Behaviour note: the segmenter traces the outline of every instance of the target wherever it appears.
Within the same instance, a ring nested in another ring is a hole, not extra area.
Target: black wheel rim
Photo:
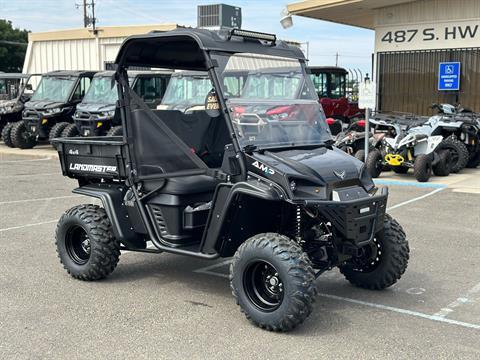
[[[67,232],[65,242],[66,249],[68,254],[72,261],[79,265],[83,265],[87,263],[90,257],[91,249],[91,245],[90,240],[86,231],[80,226],[72,226]]]
[[[374,238],[373,242],[361,248],[361,255],[353,259],[353,270],[361,272],[370,272],[376,269],[379,265],[381,261],[382,255],[382,249],[381,242],[378,238]]]
[[[281,306],[284,296],[284,284],[278,273],[277,269],[271,263],[261,260],[257,260],[250,263],[246,269],[243,276],[243,283],[245,292],[249,300],[260,310],[266,312],[273,312]]]

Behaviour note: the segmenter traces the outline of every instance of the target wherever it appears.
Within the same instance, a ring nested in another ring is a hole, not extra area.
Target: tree
[[[11,21],[0,19],[0,71],[7,72],[21,72],[28,43],[28,31],[15,28],[12,27]]]

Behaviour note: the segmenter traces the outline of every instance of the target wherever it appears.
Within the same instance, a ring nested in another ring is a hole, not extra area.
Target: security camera
[[[293,26],[293,22],[291,14],[289,13],[287,8],[284,8],[281,14],[281,17],[280,22],[283,28],[285,29],[289,28]]]

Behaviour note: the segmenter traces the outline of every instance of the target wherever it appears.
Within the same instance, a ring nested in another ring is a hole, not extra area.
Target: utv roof
[[[80,70],[76,71],[66,70],[60,70],[58,71],[54,71],[48,72],[42,75],[44,77],[54,77],[58,76],[65,77],[76,77],[84,75],[88,76],[92,76],[97,72],[95,71],[88,71]]]
[[[347,74],[348,72],[347,70],[341,67],[329,66],[308,66],[308,70],[309,68],[312,73],[330,72],[334,72]]]
[[[31,75],[30,74],[16,73],[8,73],[0,72],[0,78],[5,79],[18,79],[27,78]]]
[[[214,51],[234,53],[253,53],[298,59],[306,59],[299,48],[291,46],[282,41],[277,41],[275,35],[267,34],[238,29],[233,29],[227,32],[215,32],[203,29],[177,29],[166,32],[132,36],[126,39],[119,50],[115,63],[120,67],[137,66],[170,68],[196,70],[208,70],[212,64],[207,64],[205,52]]]
[[[133,71],[128,71],[128,77],[135,78],[133,77],[141,76],[146,75],[144,76],[153,75],[170,75],[174,72],[171,70],[137,70]],[[116,71],[112,70],[105,70],[107,71],[103,71],[95,73],[94,77],[96,78],[101,77],[113,77]]]

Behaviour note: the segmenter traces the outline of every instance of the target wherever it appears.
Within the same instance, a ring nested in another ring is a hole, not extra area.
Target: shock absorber
[[[302,210],[300,205],[297,205],[296,208],[296,215],[295,222],[296,220],[295,229],[295,238],[298,243],[300,243],[303,241],[302,226]]]

